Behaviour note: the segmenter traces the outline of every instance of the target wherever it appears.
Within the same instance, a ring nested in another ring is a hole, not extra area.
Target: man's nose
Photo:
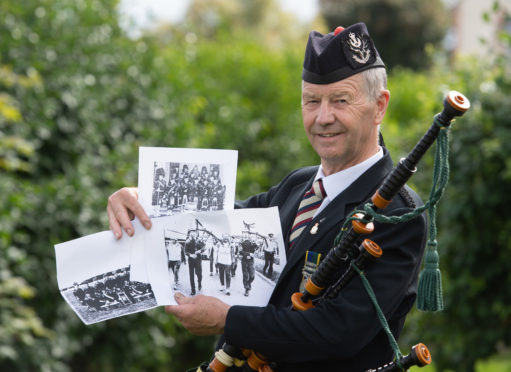
[[[316,120],[318,124],[323,125],[334,123],[335,119],[332,108],[330,104],[331,103],[326,100],[322,100],[320,105],[318,114]]]

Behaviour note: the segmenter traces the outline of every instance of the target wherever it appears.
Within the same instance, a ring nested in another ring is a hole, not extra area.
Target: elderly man
[[[334,299],[325,300],[321,305],[306,311],[290,310],[290,297],[300,286],[305,257],[312,253],[324,256],[330,250],[342,224],[351,211],[368,200],[394,166],[387,149],[379,142],[379,127],[385,115],[390,95],[387,89],[385,67],[363,23],[344,28],[340,27],[325,35],[311,31],[306,49],[302,77],[302,113],[305,132],[321,161],[319,166],[302,168],[291,172],[276,187],[236,204],[237,208],[264,208],[278,205],[282,229],[285,236],[287,262],[266,307],[230,306],[213,297],[199,296],[193,298],[177,295],[178,305],[166,307],[166,312],[175,315],[188,330],[199,335],[222,334],[218,346],[224,342],[240,348],[256,350],[279,365],[278,371],[364,371],[393,360],[392,350],[369,298],[359,278],[352,279]],[[399,336],[407,314],[415,302],[417,277],[425,242],[425,218],[421,216],[411,221],[395,225],[375,225],[374,232],[367,236],[383,248],[383,256],[364,270],[394,335]],[[131,235],[133,231],[127,213],[135,213],[143,223],[151,223],[136,201],[136,189],[123,189],[111,196],[108,207],[111,229],[117,237],[121,237],[121,226]],[[385,214],[400,214],[410,211],[421,200],[407,187],[398,194],[385,210]],[[348,267],[339,268],[340,274]]]

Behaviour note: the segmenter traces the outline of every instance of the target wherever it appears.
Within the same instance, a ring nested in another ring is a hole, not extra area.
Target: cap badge
[[[348,44],[349,48],[353,53],[351,56],[355,61],[361,64],[366,64],[371,56],[371,51],[367,44],[366,40],[350,31],[349,36],[346,40],[347,44]]]

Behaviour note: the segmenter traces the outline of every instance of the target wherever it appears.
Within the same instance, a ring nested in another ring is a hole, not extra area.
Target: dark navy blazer
[[[232,306],[228,312],[224,335],[219,342],[220,347],[225,340],[231,345],[256,350],[280,365],[279,372],[319,371],[323,370],[342,371],[364,371],[370,368],[375,368],[393,359],[393,353],[368,296],[358,275],[341,292],[336,299],[323,302],[320,306],[303,312],[290,310],[290,296],[299,289],[306,250],[319,252],[326,256],[346,217],[351,211],[369,199],[393,167],[389,153],[384,148],[384,156],[338,196],[310,222],[298,239],[290,252],[287,245],[289,232],[302,196],[311,186],[319,167],[307,167],[293,171],[266,193],[259,194],[236,204],[236,208],[262,208],[278,206],[286,248],[287,261],[267,307]],[[416,297],[417,278],[424,250],[426,238],[426,219],[422,215],[411,221],[395,225],[376,223],[374,232],[367,236],[381,246],[384,255],[367,268],[366,273],[392,331],[396,337],[401,331],[407,314],[413,305]],[[398,215],[411,211],[410,202],[399,193],[384,211],[388,215]],[[406,188],[416,204],[421,205],[420,198],[412,191]],[[318,232],[312,235],[309,230],[318,222]],[[345,266],[338,273],[344,272]]]

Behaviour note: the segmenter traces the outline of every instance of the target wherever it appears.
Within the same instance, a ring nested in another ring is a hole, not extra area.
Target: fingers
[[[122,230],[123,228],[130,237],[134,234],[134,229],[131,220],[136,216],[147,229],[151,229],[151,222],[144,210],[142,206],[138,201],[138,193],[136,188],[122,188],[111,195],[108,200],[107,208],[107,212],[110,228],[117,240],[122,237]]]
[[[112,232],[117,240],[121,238],[122,236],[122,231],[119,223],[115,217],[115,214],[110,206],[108,204],[107,209],[107,213],[109,221],[109,227]]]
[[[129,188],[124,188],[115,192],[109,197],[107,207],[107,214],[109,219],[110,229],[114,234],[114,236],[119,240],[122,236],[122,227],[130,237],[134,234],[134,229],[130,221],[129,212],[130,211],[128,205],[133,204],[128,201],[133,198],[137,199]]]
[[[185,307],[181,306],[193,300],[193,298],[184,296],[182,293],[176,292],[178,293],[175,293],[174,297],[178,305],[174,305],[166,306],[165,309],[166,312],[173,315],[177,318],[183,323],[186,317],[187,312],[194,309],[188,309]]]
[[[183,304],[187,302],[187,299],[189,299],[189,297],[187,297],[181,293],[179,292],[177,292],[174,296],[175,299],[178,304]]]
[[[131,190],[133,197],[126,199],[126,205],[128,209],[133,215],[139,219],[146,229],[150,229],[152,225],[150,219],[142,206],[138,201],[138,192],[136,188],[132,188]]]
[[[226,317],[230,306],[215,298],[202,295],[191,297],[187,297],[176,292],[175,298],[178,305],[166,306],[165,311],[174,316],[180,321],[182,325],[192,333],[198,335],[210,335],[223,333]]]

